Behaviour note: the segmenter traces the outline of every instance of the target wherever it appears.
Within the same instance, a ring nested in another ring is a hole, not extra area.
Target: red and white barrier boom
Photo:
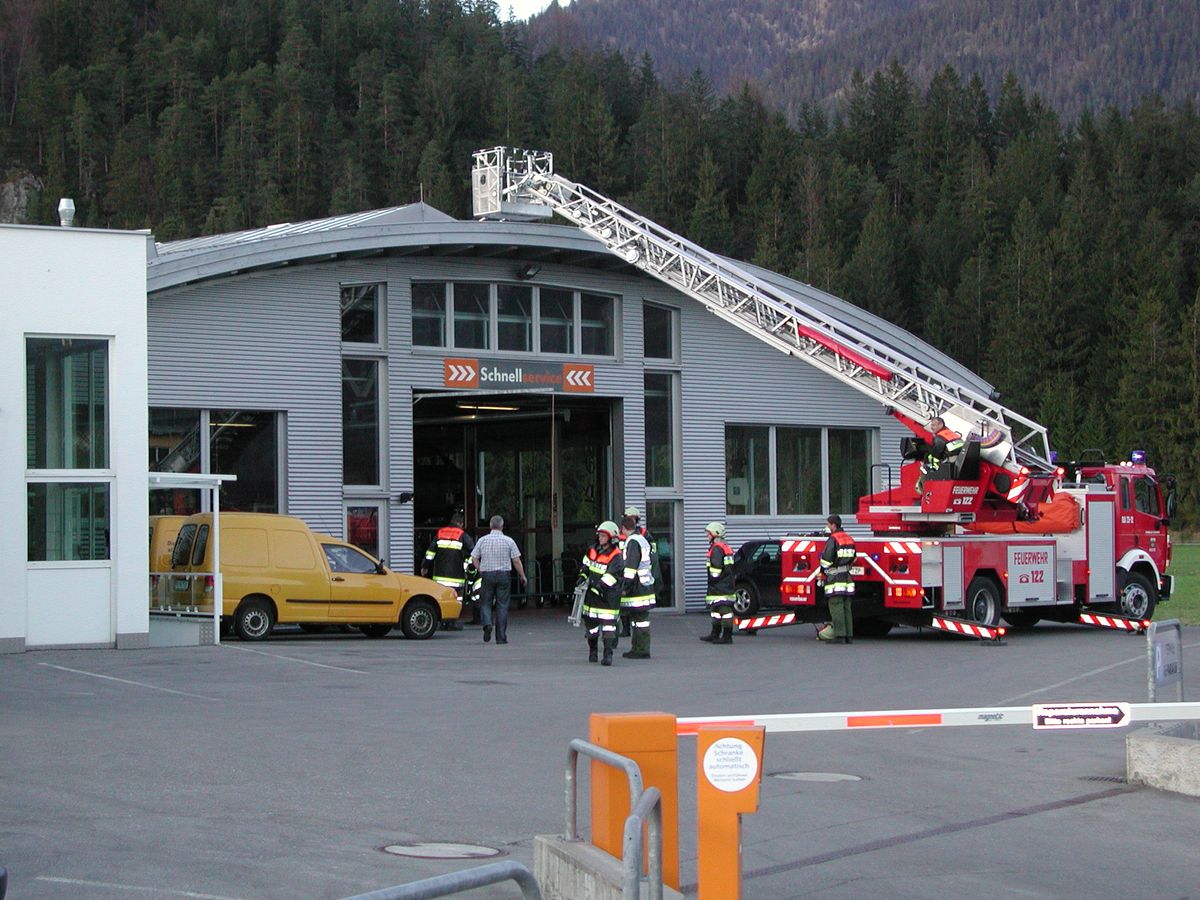
[[[1079,621],[1083,624],[1125,631],[1140,634],[1145,633],[1150,625],[1150,619],[1135,619],[1084,612],[1080,614]]]
[[[738,619],[734,622],[738,630],[755,630],[763,628],[795,624],[796,618],[796,613],[779,614]]]

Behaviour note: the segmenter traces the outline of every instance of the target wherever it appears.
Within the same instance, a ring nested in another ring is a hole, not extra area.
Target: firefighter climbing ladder
[[[844,324],[827,320],[816,308],[732,262],[713,254],[588,188],[554,173],[551,153],[498,147],[476,152],[472,183],[476,217],[524,220],[563,216],[631,265],[699,301],[714,314],[781,351],[800,358],[845,383],[920,422],[950,407],[969,411],[981,435],[998,432],[1012,444],[1014,461],[1038,469],[1051,469],[1046,429],[974,390],[923,365],[882,342]]]

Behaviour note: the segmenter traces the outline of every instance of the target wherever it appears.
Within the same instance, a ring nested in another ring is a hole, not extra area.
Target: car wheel
[[[735,597],[733,608],[735,616],[742,617],[753,615],[759,608],[759,592],[753,583],[745,581],[737,584],[735,590]]]
[[[964,617],[971,622],[992,627],[999,625],[1001,617],[1002,603],[1000,590],[993,580],[984,576],[978,576],[971,581],[968,589]]]
[[[369,638],[382,638],[391,632],[393,626],[389,624],[367,624],[357,626],[358,630],[364,635]]]
[[[234,620],[234,631],[240,639],[246,641],[260,641],[266,639],[273,630],[275,623],[274,610],[268,602],[258,599],[253,599],[243,602],[236,612]]]
[[[1129,572],[1122,577],[1118,605],[1119,615],[1137,619],[1149,619],[1153,614],[1157,599],[1157,593],[1149,578],[1138,572]]]
[[[306,623],[302,623],[298,626],[302,632],[308,634],[318,634],[325,633],[328,629],[329,626],[324,624]]]
[[[428,600],[418,599],[409,602],[402,612],[400,625],[405,636],[410,639],[423,640],[432,637],[438,627],[440,616],[434,603]]]

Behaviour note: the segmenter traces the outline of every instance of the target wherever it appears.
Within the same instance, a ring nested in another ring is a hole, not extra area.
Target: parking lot
[[[406,842],[460,843],[491,849],[532,867],[533,835],[562,831],[566,743],[586,734],[591,711],[664,710],[681,716],[1008,705],[1050,701],[1146,700],[1145,639],[1073,626],[1040,626],[997,647],[909,628],[849,646],[817,644],[810,626],[765,631],[721,648],[696,641],[709,627],[705,616],[656,616],[651,662],[617,661],[610,670],[587,664],[584,637],[555,609],[514,612],[507,646],[482,643],[480,629],[439,633],[429,641],[283,633],[264,643],[170,650],[32,652],[0,658],[0,864],[10,868],[10,898],[88,897],[337,898],[479,864],[481,860],[408,858],[382,850]],[[1200,800],[1123,784],[1125,729],[1050,733],[1015,726],[767,736],[760,811],[743,820],[745,897],[1186,896],[1200,887]],[[681,856],[685,891],[695,894],[695,743],[681,740]],[[1184,629],[1186,697],[1200,694],[1200,628]],[[473,891],[472,897],[515,897],[512,886]],[[828,781],[795,772],[846,776]]]

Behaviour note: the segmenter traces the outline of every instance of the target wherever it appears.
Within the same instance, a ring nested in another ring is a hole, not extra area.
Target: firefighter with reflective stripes
[[[734,552],[724,540],[726,529],[723,523],[713,522],[705,527],[710,544],[707,560],[708,583],[705,601],[711,617],[711,632],[699,639],[714,644],[732,644],[733,620],[733,611],[736,594],[733,570]]]
[[[587,585],[581,613],[586,628],[590,662],[600,661],[603,666],[611,666],[613,653],[617,643],[617,628],[620,609],[621,587],[624,570],[623,558],[618,540],[619,529],[612,521],[606,521],[597,526],[597,542],[588,549],[582,560],[580,582]],[[602,641],[603,655],[600,660],[598,651]]]
[[[432,578],[435,582],[453,588],[466,605],[470,599],[466,590],[474,540],[463,529],[464,519],[461,513],[452,514],[450,524],[440,529],[426,551],[421,570],[422,576]],[[445,627],[450,630],[463,630],[461,621],[445,622]]]
[[[827,519],[828,529],[830,533],[820,559],[821,574],[824,578],[824,592],[832,621],[817,633],[818,640],[830,643],[852,643],[853,629],[852,602],[855,588],[851,571],[857,555],[856,547],[851,536],[843,531],[840,516],[831,514]]]
[[[932,441],[921,464],[920,475],[916,484],[917,494],[923,493],[923,486],[928,476],[939,469],[942,463],[951,461],[963,450],[965,443],[960,434],[947,427],[942,417],[934,417],[929,422],[927,427],[932,437]]]
[[[652,555],[650,543],[639,531],[636,517],[627,514],[621,519],[621,550],[623,558],[623,576],[620,603],[622,618],[628,617],[632,632],[632,649],[622,654],[625,659],[650,659],[650,610],[655,603],[656,583],[652,568]]]

